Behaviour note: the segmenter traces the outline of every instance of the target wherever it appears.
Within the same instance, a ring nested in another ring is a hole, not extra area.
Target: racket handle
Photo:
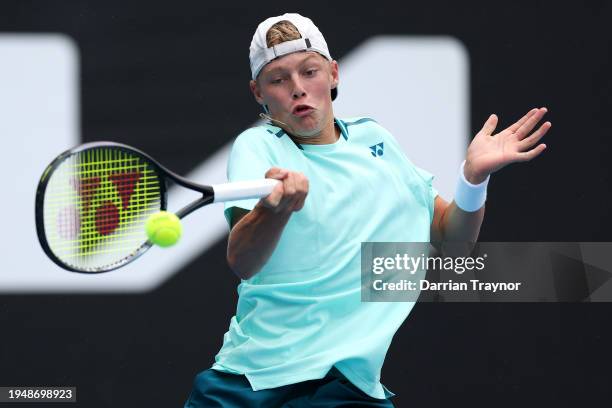
[[[214,202],[220,202],[258,198],[264,197],[270,194],[279,181],[274,179],[262,179],[258,180],[252,180],[212,185],[214,192]]]

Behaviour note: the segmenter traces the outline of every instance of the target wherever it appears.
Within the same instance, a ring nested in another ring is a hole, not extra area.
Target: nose
[[[296,100],[306,95],[306,93],[299,79],[294,79],[293,81],[293,85],[292,98]]]
[[[303,91],[297,92],[299,91],[294,91],[293,95],[293,99],[297,99],[296,100],[305,95],[305,92]]]

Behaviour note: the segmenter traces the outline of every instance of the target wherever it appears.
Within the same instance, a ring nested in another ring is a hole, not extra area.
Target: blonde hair
[[[267,46],[271,47],[287,41],[295,40],[301,38],[301,35],[298,30],[294,24],[287,20],[283,20],[276,23],[270,28],[266,34],[266,38]]]

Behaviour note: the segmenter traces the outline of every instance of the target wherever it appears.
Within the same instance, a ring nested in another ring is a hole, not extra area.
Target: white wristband
[[[455,194],[454,200],[457,206],[463,210],[468,212],[472,212],[476,211],[482,207],[486,201],[487,185],[490,178],[490,174],[485,180],[479,184],[475,185],[466,180],[464,172],[465,159],[460,166],[460,173]]]

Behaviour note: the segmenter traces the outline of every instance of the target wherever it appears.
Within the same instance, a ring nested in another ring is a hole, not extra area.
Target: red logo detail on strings
[[[89,177],[91,178],[75,179],[73,180],[74,186],[78,193],[82,197],[83,201],[83,209],[85,213],[87,213],[92,200],[95,195],[95,193],[100,185],[100,177]]]
[[[115,186],[120,196],[122,201],[122,205],[124,210],[128,207],[130,199],[133,194],[136,185],[140,179],[142,173],[138,172],[131,172],[127,173],[119,173],[110,175],[109,178]]]
[[[105,200],[95,209],[95,227],[97,232],[101,235],[108,235],[114,232],[118,228],[120,221],[120,212],[118,207],[111,201]],[[129,172],[112,174],[108,177],[115,187],[120,197],[123,211],[128,208],[130,200],[134,193],[137,184],[142,176],[140,172],[135,171]],[[101,184],[100,177],[91,177],[78,180],[74,183],[74,187],[82,198],[83,202],[83,211],[87,213],[94,197]]]
[[[105,201],[96,209],[95,222],[97,232],[101,235],[108,235],[115,231],[119,224],[119,211],[116,205],[109,201]]]

